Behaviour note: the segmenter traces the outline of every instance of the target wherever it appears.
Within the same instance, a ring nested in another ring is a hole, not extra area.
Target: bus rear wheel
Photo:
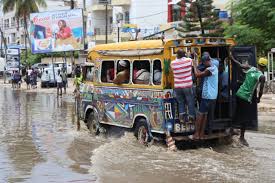
[[[96,136],[97,135],[100,133],[99,130],[100,126],[97,113],[95,112],[91,112],[88,117],[87,120],[87,126],[91,134]]]
[[[152,144],[153,143],[153,139],[150,137],[149,133],[149,129],[147,124],[145,120],[146,119],[140,119],[135,127],[135,129],[134,134],[138,141],[140,143],[147,146]]]

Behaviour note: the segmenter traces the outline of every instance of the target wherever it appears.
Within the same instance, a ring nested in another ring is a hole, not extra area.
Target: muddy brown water
[[[73,99],[67,96],[57,100],[55,95],[47,94],[26,93],[5,88],[0,88],[0,182],[104,182],[133,183],[154,182],[158,183],[177,182],[275,182],[275,134],[274,121],[269,119],[263,122],[258,133],[250,132],[246,134],[250,147],[241,146],[236,137],[231,145],[210,146],[174,152],[168,152],[164,146],[158,143],[150,147],[146,148],[137,143],[132,134],[128,132],[121,137],[92,137],[83,125],[80,131],[76,130]]]

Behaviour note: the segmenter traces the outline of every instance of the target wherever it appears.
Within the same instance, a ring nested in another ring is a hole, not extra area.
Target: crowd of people
[[[38,74],[36,70],[32,69],[31,70],[27,70],[23,76],[18,70],[13,71],[9,78],[8,78],[7,73],[4,73],[4,83],[6,83],[8,79],[11,83],[12,84],[12,88],[21,88],[21,85],[24,80],[27,86],[27,89],[33,88],[37,88],[37,80]]]
[[[56,75],[54,76],[50,74],[48,70],[43,70],[41,74],[37,71],[39,70],[33,68],[33,69],[26,70],[23,72],[22,70],[23,75],[18,71],[13,71],[9,79],[6,73],[5,75],[4,73],[4,83],[6,83],[8,79],[12,85],[12,89],[17,89],[21,88],[22,83],[25,82],[26,84],[27,90],[37,88],[38,78],[39,78],[39,76],[42,81],[41,76],[43,77],[43,83],[46,88],[49,88],[51,83],[50,83],[53,78],[56,82],[57,90],[57,95],[62,95],[63,91],[66,95],[66,89],[68,86],[68,82],[66,70],[65,68],[59,69],[58,70]],[[54,87],[54,82],[53,85]]]
[[[216,103],[218,96],[222,98],[228,97],[228,71],[225,70],[224,64],[216,59],[211,58],[209,52],[203,52],[200,65],[197,64],[197,55],[193,55],[193,58],[189,58],[183,50],[179,49],[177,52],[177,58],[171,62],[171,66],[174,76],[174,85],[176,96],[179,106],[179,118],[181,122],[191,121],[195,122],[195,134],[189,137],[195,140],[203,140],[205,137],[205,127],[209,118],[214,119],[214,115]],[[245,72],[246,75],[245,80],[236,93],[237,101],[237,110],[241,110],[246,114],[241,116],[249,116],[249,109],[248,105],[251,105],[253,96],[259,82],[260,84],[260,89],[257,94],[256,102],[260,102],[264,87],[265,77],[263,73],[267,65],[267,60],[263,58],[260,59],[258,63],[258,68],[242,64],[231,55],[228,57]],[[245,131],[247,124],[253,120],[247,118],[235,119],[241,121],[241,129],[240,142],[243,144],[249,146],[244,136]],[[200,79],[199,92],[198,96],[195,94],[194,87],[195,84],[194,79]],[[198,113],[196,114],[196,109],[195,105],[196,95],[199,102],[197,109]]]

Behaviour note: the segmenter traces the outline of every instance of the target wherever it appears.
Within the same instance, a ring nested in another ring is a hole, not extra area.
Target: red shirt
[[[57,34],[57,38],[64,39],[68,38],[72,36],[72,32],[70,28],[69,27],[65,27],[61,29],[60,29],[58,33]]]
[[[193,83],[192,78],[192,59],[184,57],[180,59],[177,59],[171,62],[171,67],[173,71],[174,77],[174,87],[177,88],[188,88],[192,87]]]

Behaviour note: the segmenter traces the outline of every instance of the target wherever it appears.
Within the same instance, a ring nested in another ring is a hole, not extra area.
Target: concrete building
[[[90,0],[89,4],[87,4],[87,26],[88,40],[98,43],[105,43],[106,35],[106,21],[107,23],[107,32],[108,42],[116,42],[122,38],[130,39],[135,36],[130,33],[121,33],[122,27],[126,24],[130,24],[141,30],[138,37],[142,37],[153,33],[159,31],[159,26],[167,22],[168,12],[168,0],[150,0],[152,1],[144,0]],[[107,20],[106,17],[106,12],[107,14]],[[120,32],[120,35],[117,33]]]

